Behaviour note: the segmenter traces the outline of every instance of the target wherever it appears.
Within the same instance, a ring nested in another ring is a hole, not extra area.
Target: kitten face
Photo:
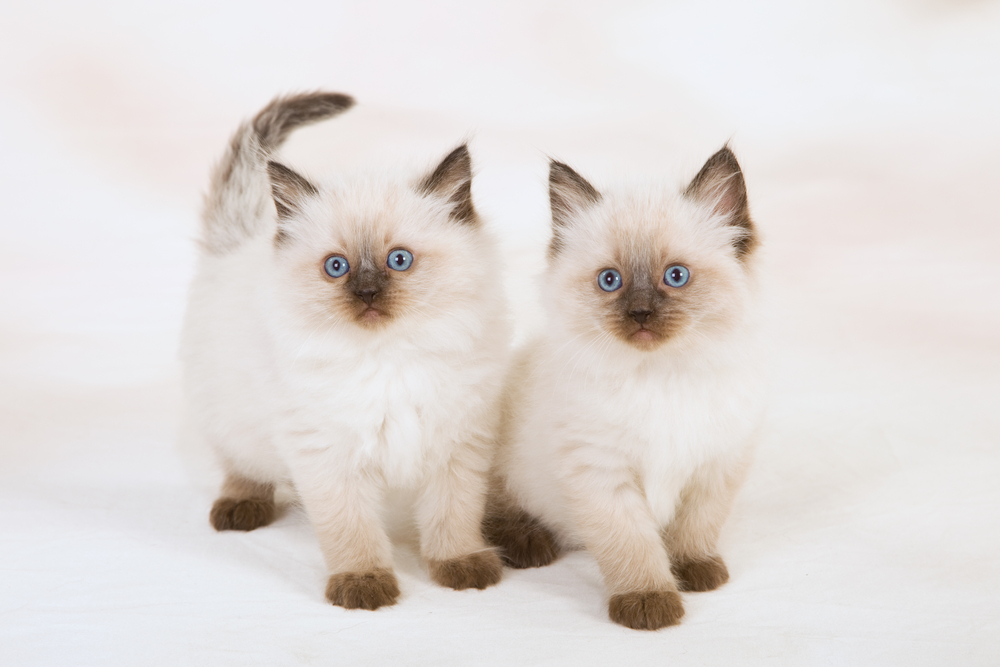
[[[279,216],[279,230],[275,240],[276,264],[280,297],[290,300],[306,322],[315,327],[352,326],[371,333],[402,323],[416,324],[446,312],[475,295],[476,279],[489,269],[475,261],[484,257],[480,226],[471,203],[469,158],[464,146],[452,153],[433,173],[418,184],[391,184],[381,180],[358,181],[322,192],[296,174],[274,163],[269,168]]]
[[[733,171],[726,169],[700,177],[704,192],[691,192],[698,179],[682,194],[652,188],[619,195],[602,195],[566,166],[554,162],[550,175],[554,235],[550,258],[550,299],[553,311],[572,334],[606,342],[610,339],[638,351],[654,351],[667,344],[724,330],[740,320],[749,288],[748,264],[755,241],[746,206],[745,192],[732,194],[730,187],[743,188],[741,174],[737,183]]]

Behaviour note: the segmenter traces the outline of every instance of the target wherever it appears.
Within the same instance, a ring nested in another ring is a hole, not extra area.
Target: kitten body
[[[719,531],[747,469],[762,412],[764,373],[756,330],[755,231],[747,213],[742,174],[727,149],[714,156],[684,194],[657,187],[602,194],[565,165],[553,163],[550,178],[554,235],[543,291],[549,315],[543,332],[520,353],[507,382],[507,417],[498,454],[491,508],[483,529],[491,541],[504,548],[506,561],[517,567],[545,565],[563,548],[586,547],[595,554],[612,597],[609,611],[613,619],[630,627],[652,629],[678,622],[684,611],[677,590],[709,590],[729,577],[716,550]],[[686,283],[676,288],[665,283],[665,272],[678,265],[690,273]],[[606,292],[597,282],[609,270],[618,287]]]
[[[293,484],[318,535],[330,576],[326,597],[341,606],[371,608],[393,603],[399,593],[380,509],[388,490],[411,491],[423,552],[435,581],[455,588],[484,587],[500,580],[499,560],[484,544],[479,529],[485,498],[485,482],[499,417],[498,401],[508,342],[508,328],[492,241],[472,208],[468,149],[457,148],[431,173],[415,181],[383,175],[350,176],[329,187],[318,186],[278,162],[265,163],[270,150],[257,148],[252,127],[269,110],[300,98],[278,98],[234,138],[230,152],[217,170],[209,200],[240,209],[221,216],[207,215],[204,248],[191,292],[183,345],[186,393],[193,418],[224,464],[227,479],[210,517],[216,529],[251,530],[274,519],[274,486]],[[398,271],[388,264],[402,249],[413,263]],[[219,220],[240,220],[239,227],[212,231]],[[274,205],[262,206],[259,189],[273,192]]]

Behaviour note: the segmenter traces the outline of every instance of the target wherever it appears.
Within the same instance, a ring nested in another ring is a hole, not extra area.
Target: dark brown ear
[[[750,253],[757,245],[757,237],[755,228],[749,213],[745,181],[740,167],[735,156],[728,146],[724,146],[708,160],[683,193],[690,199],[712,206],[715,213],[726,217],[731,225],[742,228],[744,233],[735,241],[735,249],[738,257],[742,258]]]
[[[269,161],[266,166],[271,185],[272,195],[278,214],[279,221],[287,220],[300,212],[305,199],[318,193],[316,187],[300,174],[277,162]]]
[[[553,234],[550,246],[550,256],[556,255],[565,245],[564,236],[576,215],[599,202],[602,198],[601,194],[586,180],[566,164],[554,160],[550,162],[549,181],[549,193],[553,227]]]
[[[472,177],[470,156],[466,143],[454,150],[428,175],[419,183],[418,190],[423,194],[446,198],[452,205],[452,218],[463,223],[475,224],[478,219],[472,200],[471,181]]]

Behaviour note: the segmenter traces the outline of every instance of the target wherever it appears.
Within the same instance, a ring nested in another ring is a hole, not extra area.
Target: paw
[[[329,578],[326,590],[326,599],[333,604],[349,609],[364,609],[373,610],[394,604],[400,593],[395,575],[391,570],[381,569],[365,572],[347,572],[335,574]]]
[[[219,531],[229,530],[248,531],[267,525],[274,520],[276,513],[276,505],[272,500],[252,499],[240,499],[221,497],[216,500],[210,512],[210,521],[213,527]]]
[[[429,567],[431,576],[433,580],[442,585],[457,590],[461,590],[471,588],[484,589],[499,582],[502,575],[502,563],[498,555],[492,551],[483,551],[469,554],[458,558],[442,561],[429,561]]]
[[[684,614],[681,596],[676,591],[639,591],[615,595],[609,601],[609,616],[614,622],[633,629],[646,630],[654,630],[679,623]]]
[[[680,590],[695,592],[714,590],[729,580],[729,574],[727,568],[721,557],[712,555],[698,559],[681,560],[671,567],[676,578]]]
[[[539,521],[525,512],[513,509],[510,513],[488,515],[483,521],[483,535],[487,542],[500,548],[503,562],[512,568],[521,569],[546,566],[559,556],[559,546],[555,535]]]

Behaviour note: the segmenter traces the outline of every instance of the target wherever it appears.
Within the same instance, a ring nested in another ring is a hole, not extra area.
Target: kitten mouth
[[[656,348],[662,340],[662,335],[658,332],[641,325],[627,337],[628,342],[641,350],[650,350]]]
[[[640,328],[632,334],[632,340],[639,342],[652,342],[658,337],[655,332],[640,325]]]
[[[382,318],[384,314],[376,308],[368,305],[358,316],[360,320],[368,322],[375,322]]]

